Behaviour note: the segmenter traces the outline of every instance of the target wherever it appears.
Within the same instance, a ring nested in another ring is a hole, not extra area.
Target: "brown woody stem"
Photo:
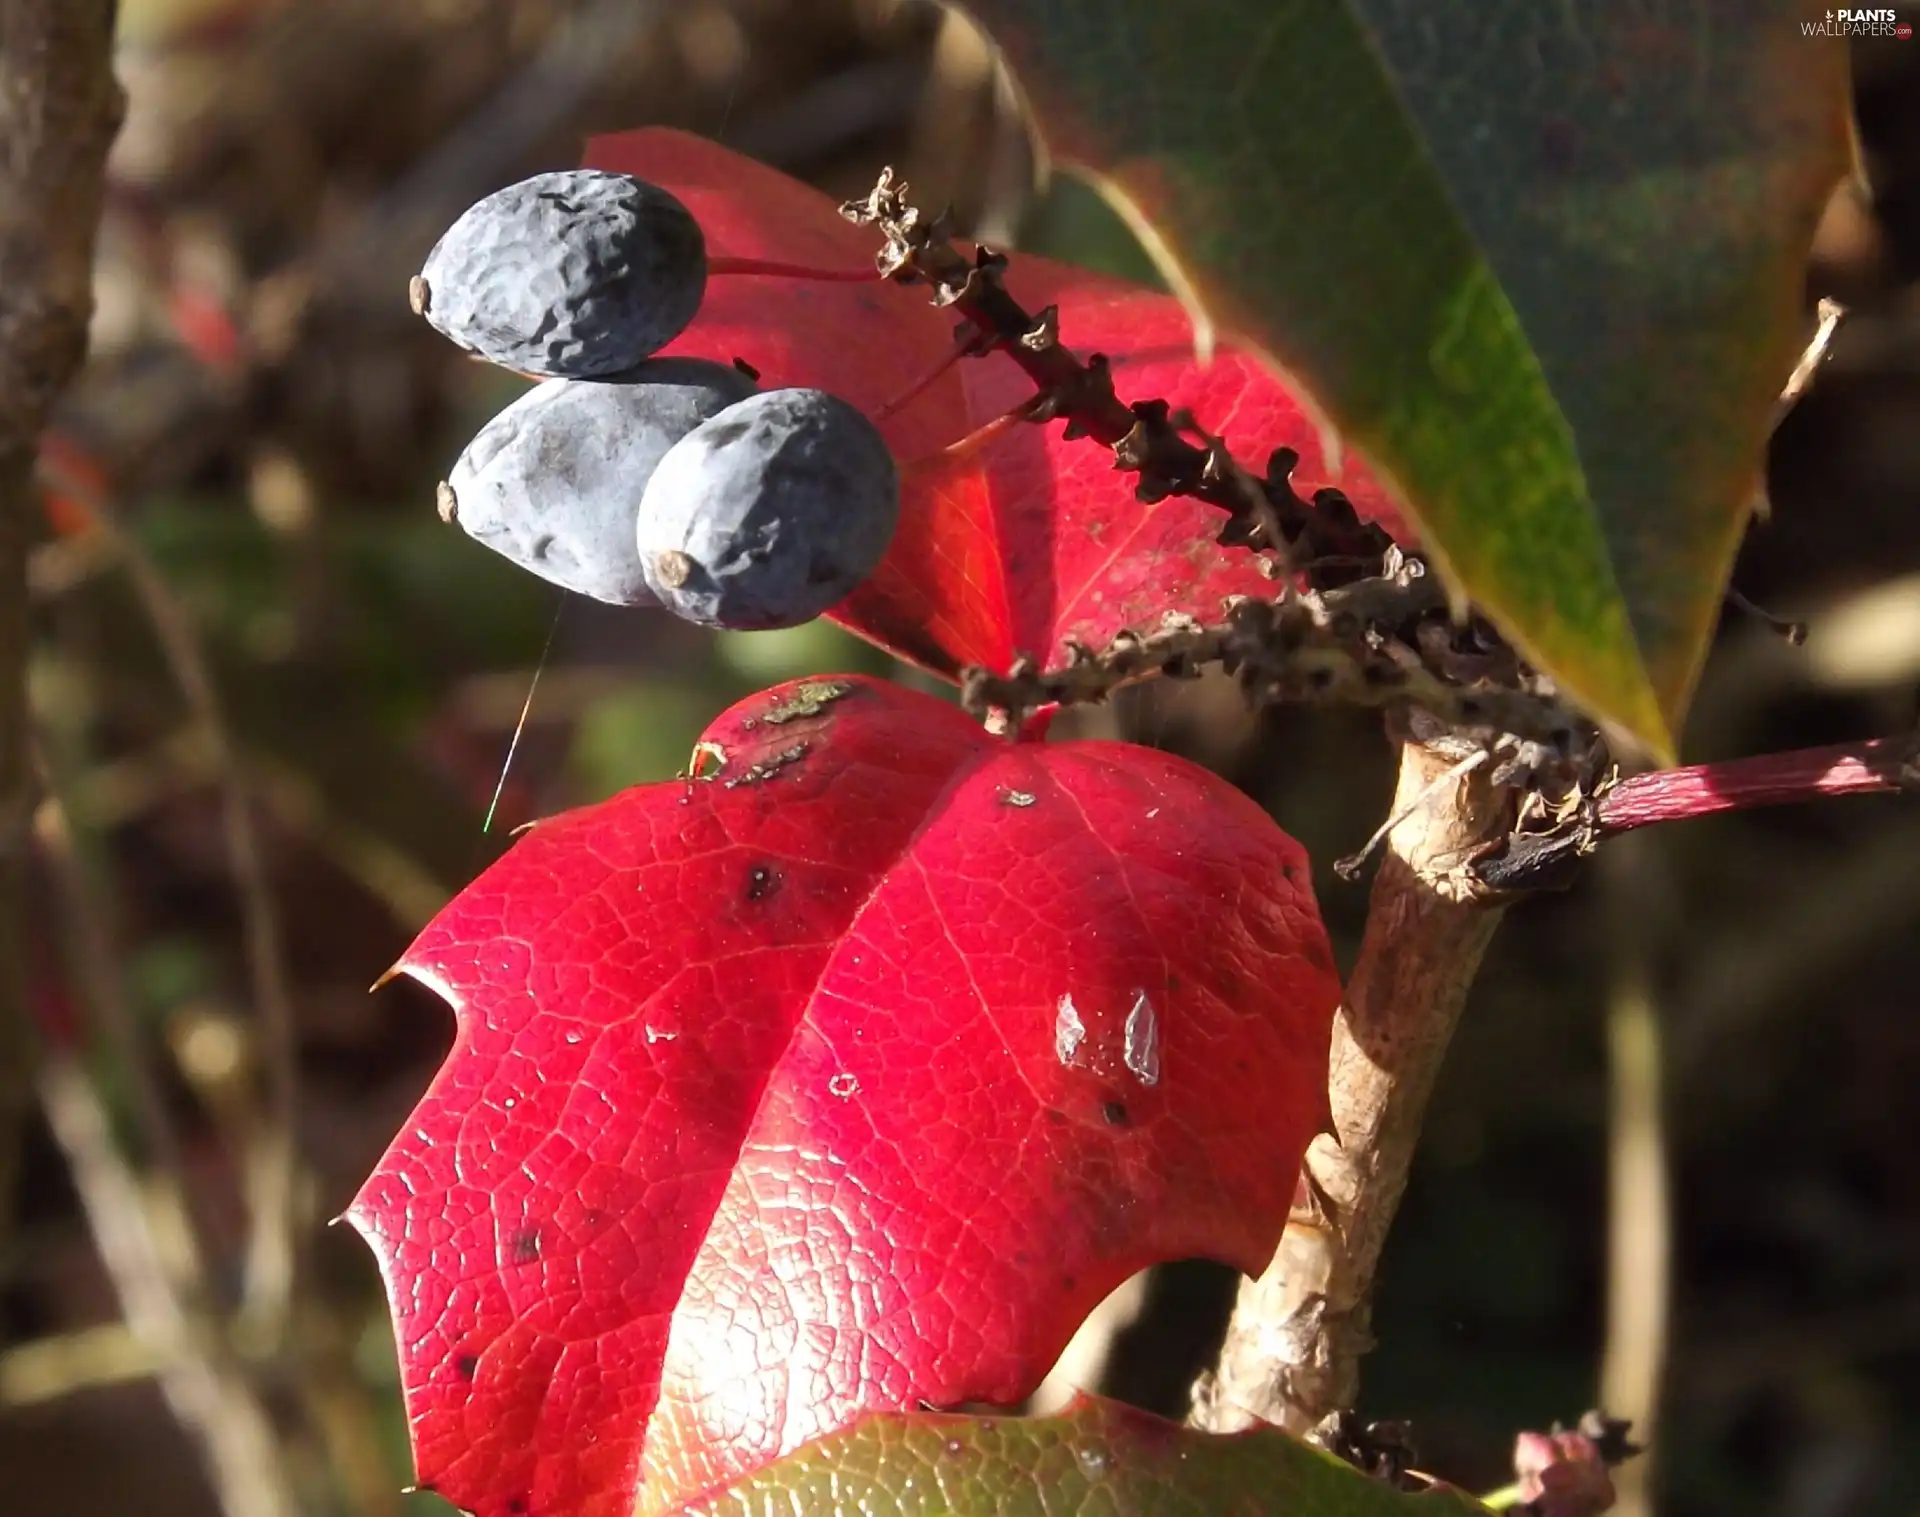
[[[1354,1403],[1361,1355],[1371,1347],[1370,1304],[1378,1262],[1402,1195],[1433,1085],[1477,968],[1502,914],[1500,898],[1480,885],[1469,869],[1472,857],[1506,834],[1513,822],[1513,795],[1492,783],[1484,766],[1447,780],[1462,756],[1448,745],[1403,744],[1395,810],[1409,813],[1391,835],[1373,889],[1363,945],[1333,1030],[1330,1082],[1332,1129],[1309,1148],[1295,1208],[1274,1259],[1259,1280],[1243,1282],[1217,1367],[1196,1384],[1191,1422],[1205,1430],[1231,1431],[1264,1421],[1301,1433]]]
[[[25,864],[35,788],[27,751],[26,668],[28,648],[27,556],[40,514],[34,476],[38,438],[52,405],[82,363],[92,303],[91,274],[107,150],[122,118],[123,100],[110,68],[114,10],[111,0],[0,0],[0,296],[0,1239],[10,1215],[19,1129],[32,1092],[21,946]]]

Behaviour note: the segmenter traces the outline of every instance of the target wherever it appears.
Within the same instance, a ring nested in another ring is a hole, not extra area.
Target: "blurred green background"
[[[750,690],[799,672],[889,669],[885,657],[822,623],[790,633],[711,637],[663,617],[567,599],[438,523],[432,485],[520,383],[462,358],[406,311],[404,285],[441,229],[476,197],[536,170],[573,164],[586,133],[664,122],[713,136],[840,195],[863,190],[887,162],[985,238],[1142,276],[1144,259],[1094,198],[1065,181],[1036,196],[1025,134],[966,26],[896,0],[122,0],[121,71],[132,97],[103,234],[93,360],[60,417],[49,469],[49,529],[34,558],[34,703],[45,760],[70,804],[73,866],[102,941],[78,947],[49,880],[31,970],[43,1025],[76,1027],[80,1061],[138,1177],[159,1256],[222,1304],[240,1288],[262,1048],[243,903],[224,832],[218,744],[182,697],[136,580],[84,511],[104,498],[204,644],[254,814],[291,985],[303,1284],[281,1341],[229,1343],[227,1397],[255,1410],[265,1474],[249,1516],[430,1512],[433,1499],[399,1494],[408,1475],[390,1337],[372,1259],[336,1216],[425,1086],[451,1033],[445,1008],[410,983],[366,991],[428,916],[532,818],[676,771],[708,718]],[[1612,845],[1573,891],[1514,911],[1469,1006],[1387,1263],[1363,1410],[1412,1421],[1424,1467],[1467,1485],[1502,1485],[1514,1432],[1657,1386],[1656,1457],[1626,1510],[1837,1517],[1920,1509],[1920,810],[1882,797],[1699,823]],[[1771,519],[1756,528],[1737,574],[1745,594],[1814,628],[1802,650],[1746,619],[1725,626],[1684,744],[1693,761],[1911,729],[1920,661],[1920,45],[1888,41],[1855,54],[1869,194],[1838,196],[1822,229],[1810,291],[1853,306],[1829,368],[1774,442]],[[222,1508],[122,1314],[61,1146],[43,1123],[26,1132],[18,1222],[0,1246],[0,1460],[13,1512],[210,1517]],[[1203,679],[1073,715],[1073,728],[1178,749],[1244,785],[1315,853],[1322,906],[1350,962],[1366,896],[1330,871],[1384,816],[1393,756],[1364,714],[1244,711],[1230,683]],[[1177,1415],[1223,1324],[1233,1282],[1211,1265],[1158,1270],[1074,1361],[1113,1392]],[[537,666],[543,672],[489,832],[481,828]],[[85,1015],[90,973],[125,1001],[116,1023]]]

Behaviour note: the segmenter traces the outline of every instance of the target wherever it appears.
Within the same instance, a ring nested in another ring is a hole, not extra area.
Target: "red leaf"
[[[1019,1398],[1030,1391],[1093,1303],[1128,1274],[1156,1260],[1204,1255],[1257,1271],[1276,1247],[1307,1138],[1322,1124],[1328,1032],[1338,988],[1299,846],[1226,783],[1173,756],[1117,743],[1025,744],[992,738],[950,706],[889,684],[854,679],[784,686],[737,705],[708,730],[725,763],[701,779],[647,785],[538,825],[435,919],[399,966],[448,998],[459,1024],[453,1054],[349,1213],[379,1254],[394,1311],[420,1482],[482,1516],[629,1517],[733,1478],[866,1410]]]
[[[1141,506],[1107,452],[1088,439],[1065,440],[1063,424],[1014,426],[979,446],[944,452],[1034,395],[1032,384],[1005,354],[961,361],[892,415],[877,414],[935,370],[953,350],[953,319],[914,287],[728,275],[713,278],[701,316],[667,351],[752,363],[767,385],[830,389],[876,418],[903,467],[902,522],[891,553],[870,582],[830,614],[835,620],[902,656],[949,677],[969,663],[1005,670],[1021,651],[1058,666],[1071,639],[1102,645],[1124,626],[1150,631],[1169,610],[1217,621],[1224,596],[1274,594],[1251,554],[1215,544],[1222,514],[1192,499]],[[1032,311],[1057,302],[1063,339],[1081,354],[1107,353],[1123,399],[1163,398],[1227,440],[1242,462],[1259,469],[1275,446],[1298,450],[1297,489],[1337,482],[1362,514],[1401,531],[1385,492],[1357,458],[1329,482],[1316,425],[1294,393],[1255,359],[1226,345],[1204,369],[1193,359],[1189,318],[1173,298],[1022,253],[1011,262],[1008,287]],[[718,145],[677,131],[650,128],[590,142],[587,164],[641,175],[679,194],[700,219],[714,255],[774,259],[836,271],[872,265],[878,235],[841,219],[831,198]]]

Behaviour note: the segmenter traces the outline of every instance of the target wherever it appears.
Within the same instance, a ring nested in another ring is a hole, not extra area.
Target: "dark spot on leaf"
[[[1103,1117],[1109,1125],[1120,1127],[1128,1125],[1130,1119],[1127,1109],[1123,1103],[1116,1101],[1108,1101],[1103,1104],[1102,1111]]]
[[[770,865],[756,864],[749,869],[745,897],[750,901],[761,901],[775,892],[780,885],[780,876]]]
[[[527,1229],[516,1234],[511,1243],[511,1254],[515,1263],[532,1262],[540,1257],[539,1232],[535,1229]]]
[[[1063,1125],[1069,1120],[1065,1113],[1057,1109],[1049,1108],[1046,1112],[1046,1118],[1050,1124]]]
[[[1283,865],[1281,871],[1283,879],[1289,883],[1295,883],[1299,876],[1296,868],[1291,862]]]
[[[455,1359],[455,1367],[461,1378],[470,1382],[476,1377],[478,1364],[478,1357],[471,1354],[462,1354]]]
[[[590,1226],[597,1226],[604,1222],[606,1214],[600,1209],[589,1209],[585,1214],[584,1220]]]
[[[529,1510],[529,1500],[525,1497],[514,1497],[507,1502],[507,1510],[514,1514],[526,1514]]]
[[[1310,939],[1303,945],[1304,951],[1311,962],[1318,968],[1330,973],[1335,970],[1328,944],[1317,939]]]
[[[1070,1293],[1077,1289],[1077,1277],[1070,1275],[1061,1277],[1061,1286],[1063,1291]]]

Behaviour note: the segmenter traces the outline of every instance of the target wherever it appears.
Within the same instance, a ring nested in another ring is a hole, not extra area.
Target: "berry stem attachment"
[[[877,423],[897,413],[921,395],[954,367],[961,359],[986,351],[979,333],[968,324],[963,324],[960,333],[946,355],[935,366],[875,412],[873,418]]]
[[[723,256],[710,256],[707,261],[708,276],[739,275],[833,282],[878,282],[884,277],[876,268],[822,269],[779,261]]]

